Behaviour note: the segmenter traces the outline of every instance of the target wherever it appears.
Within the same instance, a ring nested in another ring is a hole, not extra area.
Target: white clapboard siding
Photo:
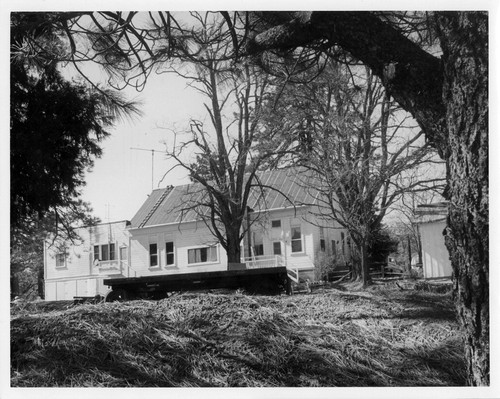
[[[63,266],[56,266],[56,256],[61,250],[60,243],[45,242],[45,294],[46,300],[71,300],[75,296],[90,296],[101,295],[107,291],[107,287],[103,287],[102,280],[110,275],[118,275],[121,271],[119,256],[119,247],[129,247],[129,237],[126,221],[101,224],[95,226],[75,229],[80,239],[72,243],[66,243],[65,260]],[[115,269],[108,267],[109,272],[100,264],[94,264],[93,257],[93,246],[114,243],[116,256]]]

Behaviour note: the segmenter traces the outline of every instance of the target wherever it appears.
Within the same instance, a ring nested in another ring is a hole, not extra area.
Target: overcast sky
[[[175,161],[167,159],[161,151],[165,151],[164,140],[172,146],[174,137],[173,130],[184,131],[191,117],[200,119],[206,117],[203,105],[203,98],[192,89],[186,86],[186,81],[172,74],[152,75],[141,94],[131,88],[125,91],[129,99],[136,98],[142,102],[140,108],[143,115],[121,121],[111,130],[112,135],[102,142],[103,155],[100,159],[96,159],[94,168],[86,177],[87,184],[83,191],[83,199],[91,203],[95,215],[104,221],[130,220],[145,200],[152,189],[152,171],[154,188],[183,184],[189,182],[186,172],[179,168],[174,169],[163,178],[166,172],[175,165]],[[152,168],[152,151],[131,150],[131,148],[154,150],[154,163]],[[181,136],[176,140],[186,140],[188,135]]]

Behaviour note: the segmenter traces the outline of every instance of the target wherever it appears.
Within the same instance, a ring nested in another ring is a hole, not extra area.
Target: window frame
[[[58,268],[64,268],[66,267],[66,263],[67,255],[65,252],[60,252],[55,254],[55,267]],[[62,258],[62,263],[61,260],[61,256]]]
[[[116,248],[116,242],[110,242],[105,244],[93,244],[93,261],[106,262],[113,262],[118,261],[117,257]],[[106,259],[104,259],[103,253],[106,253]]]
[[[294,254],[302,254],[305,252],[303,239],[302,226],[300,225],[292,225],[290,228],[290,241],[291,253]],[[293,233],[295,229],[299,229],[300,238],[292,238],[294,237],[294,233]],[[295,242],[300,242],[300,250],[294,250],[294,243],[297,243]]]
[[[150,242],[149,245],[148,253],[149,265],[150,268],[157,268],[160,266],[159,261],[159,257],[158,244],[155,242]],[[156,248],[155,252],[153,254],[152,250],[152,246],[155,246]],[[153,265],[152,259],[154,259],[156,260],[156,264]]]
[[[326,252],[326,242],[324,238],[321,238],[320,241],[320,251],[322,252]]]
[[[173,241],[165,241],[165,265],[168,266],[174,266],[176,265],[175,246],[175,242]],[[170,252],[167,247],[168,243],[172,245],[172,249]],[[172,262],[170,264],[169,261],[169,254],[172,258]]]
[[[281,241],[274,241],[273,244],[273,255],[277,256],[281,256],[283,251],[282,252],[282,248]],[[279,253],[276,253],[276,248],[278,247],[279,249]]]
[[[93,262],[99,262],[100,260],[100,245],[96,244],[94,245],[93,246]]]
[[[187,252],[187,265],[190,266],[213,264],[219,263],[219,254],[218,245],[197,246],[195,247],[186,248]],[[202,256],[201,252],[203,249],[207,250],[206,261],[196,261],[197,256],[195,251],[195,262],[190,262],[190,251],[194,251],[200,250],[200,260]],[[211,260],[210,255],[215,255],[215,260]],[[213,249],[214,253],[210,254],[209,249]]]

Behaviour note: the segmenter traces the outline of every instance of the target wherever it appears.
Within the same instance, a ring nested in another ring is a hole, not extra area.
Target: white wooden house
[[[101,284],[104,277],[136,277],[177,273],[220,271],[228,269],[227,257],[224,250],[195,211],[187,206],[199,190],[195,183],[181,186],[158,189],[153,191],[130,222],[122,222],[100,225],[81,230],[82,242],[77,246],[69,246],[64,256],[64,265],[61,266],[63,255],[53,248],[46,251],[46,300],[71,299],[75,296],[105,295],[107,288]],[[284,169],[259,174],[261,184],[274,188],[256,191],[249,202],[252,223],[249,236],[242,241],[242,261],[248,268],[261,267],[284,266],[313,280],[316,263],[326,255],[338,263],[344,263],[350,256],[346,239],[347,233],[338,226],[316,217],[314,196],[303,184],[303,178],[297,169]],[[112,249],[114,254],[110,260]]]
[[[452,268],[448,251],[446,247],[443,233],[446,227],[447,209],[447,203],[434,203],[436,204],[422,205],[418,207],[416,213],[418,216],[417,223],[418,221],[422,245],[422,252],[423,274],[423,278],[440,278],[452,276]]]
[[[72,299],[76,296],[82,296],[87,297],[105,293],[108,289],[103,284],[103,279],[109,276],[129,276],[130,272],[128,266],[130,239],[128,228],[131,222],[125,221],[106,223],[93,226],[78,228],[76,232],[80,239],[74,242],[67,243],[53,242],[49,240],[44,243],[44,266],[45,300],[57,300]]]

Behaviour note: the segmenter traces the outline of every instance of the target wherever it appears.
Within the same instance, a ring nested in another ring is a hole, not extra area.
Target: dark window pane
[[[101,248],[101,260],[105,261],[109,260],[109,249],[108,245],[102,245]]]
[[[263,244],[259,244],[254,246],[254,255],[256,256],[260,256],[264,255],[264,248]]]
[[[291,244],[292,248],[292,252],[302,252],[302,244],[301,240],[292,240]]]
[[[200,259],[201,257],[200,261],[203,262],[207,262],[207,248],[201,248],[200,251],[200,256],[201,254]]]
[[[174,264],[174,254],[172,253],[167,253],[166,258],[166,263],[167,265],[171,265]]]
[[[293,227],[292,230],[292,239],[300,239],[301,237],[301,228],[299,227]]]
[[[150,244],[150,266],[157,266],[158,264],[157,245],[155,242],[154,244]]]
[[[281,255],[281,243],[279,242],[274,242],[273,245],[273,251],[274,255]]]

